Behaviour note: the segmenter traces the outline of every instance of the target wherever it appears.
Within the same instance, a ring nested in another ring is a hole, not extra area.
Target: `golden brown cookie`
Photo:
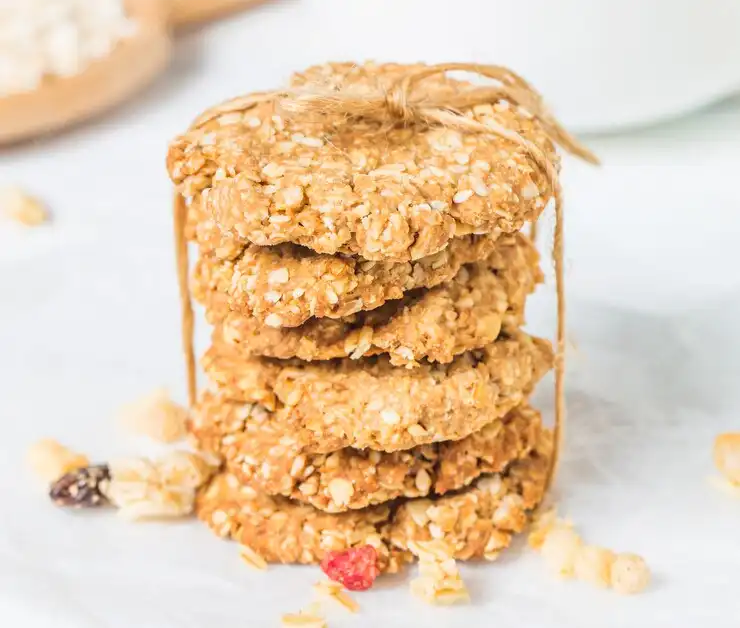
[[[463,265],[485,259],[493,252],[496,242],[492,236],[469,236],[454,239],[445,250],[413,262],[373,262],[350,256],[333,256],[314,253],[309,249],[290,244],[267,247],[249,245],[235,261],[219,260],[212,256],[202,256],[196,264],[191,284],[194,296],[218,317],[230,309],[256,318],[269,327],[297,327],[312,317],[342,318],[364,310],[373,310],[389,300],[402,298],[405,292],[420,288],[431,288],[454,277]]]
[[[270,328],[253,317],[230,311],[214,331],[213,340],[215,345],[227,345],[247,357],[254,355],[283,359],[296,358],[310,361],[346,357],[354,359],[388,352],[392,364],[398,366],[416,366],[419,360],[448,363],[458,354],[487,345],[496,339],[502,326],[509,329],[522,326],[525,299],[543,278],[538,265],[539,257],[535,248],[523,235],[500,238],[494,251],[485,261],[463,266],[454,278],[432,289],[407,292],[402,299],[387,302],[379,308],[340,319],[313,318],[296,328]]]
[[[431,500],[412,500],[337,514],[330,514],[283,497],[270,497],[241,484],[232,474],[219,474],[197,498],[196,513],[220,537],[229,537],[250,548],[269,563],[318,563],[331,550],[337,551],[368,544],[377,548],[380,570],[393,572],[412,559],[411,548],[415,542],[437,539],[447,542],[454,551],[454,557],[463,560],[478,558],[495,559],[500,551],[507,547],[513,534],[522,530],[527,521],[527,512],[538,505],[543,496],[551,445],[550,435],[545,432],[536,450],[523,460],[513,463],[506,473],[483,477],[472,486],[458,493]]]
[[[391,453],[347,448],[328,454],[307,454],[291,433],[283,433],[271,419],[271,413],[256,405],[245,422],[234,415],[238,406],[226,405],[233,413],[225,415],[218,396],[206,392],[195,410],[191,428],[199,448],[224,459],[227,467],[239,481],[269,495],[282,495],[329,512],[341,512],[386,502],[401,497],[424,497],[431,494],[442,494],[465,487],[481,475],[503,471],[512,461],[525,457],[537,443],[541,432],[540,414],[525,404],[461,440],[437,443]]]
[[[502,334],[497,341],[485,347],[459,355],[447,365],[424,363],[414,369],[394,368],[387,356],[308,363],[296,360],[280,361],[264,358],[247,359],[222,353],[212,346],[202,360],[206,373],[226,398],[261,404],[274,412],[273,419],[285,433],[291,432],[312,453],[325,453],[348,447],[395,451],[433,442],[462,439],[523,403],[538,381],[552,367],[553,353],[549,342],[517,332],[510,335]]]
[[[462,132],[446,128],[412,124],[391,126],[371,119],[337,119],[303,114],[283,115],[271,101],[255,105],[243,113],[228,113],[183,134],[170,145],[167,163],[170,176],[185,196],[199,196],[207,213],[233,240],[262,246],[293,242],[325,254],[347,253],[371,260],[409,261],[433,255],[444,248],[450,240],[461,233],[513,233],[538,216],[553,193],[549,182],[532,163],[525,149],[493,134]],[[314,67],[293,78],[294,87],[338,87],[353,93],[387,88],[394,79],[421,66],[333,64]],[[543,128],[530,114],[505,100],[461,110],[473,121],[512,130],[539,146],[551,161],[558,163],[555,151]],[[441,75],[424,78],[414,88],[435,97],[458,93],[470,85]]]

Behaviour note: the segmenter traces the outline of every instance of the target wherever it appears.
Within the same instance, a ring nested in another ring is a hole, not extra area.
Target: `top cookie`
[[[301,114],[282,115],[274,101],[255,104],[245,111],[227,113],[193,128],[170,144],[167,164],[171,177],[185,196],[198,196],[205,210],[231,240],[268,246],[290,241],[326,254],[349,253],[371,260],[410,261],[442,251],[451,238],[468,233],[511,233],[537,218],[552,194],[550,184],[530,160],[524,149],[498,136],[417,125],[392,125],[369,119],[351,119]],[[345,64],[318,65],[292,78],[294,89],[339,89],[355,94],[386,89],[400,76],[421,66]],[[528,112],[503,100],[461,111],[474,121],[509,128],[539,146],[553,162],[557,163],[554,147],[541,125]],[[471,88],[470,84],[439,75],[420,79],[413,92],[437,97]]]

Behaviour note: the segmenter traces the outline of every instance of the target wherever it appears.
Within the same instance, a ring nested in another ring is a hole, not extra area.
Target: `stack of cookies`
[[[519,103],[491,91],[489,102],[450,108],[458,119],[498,131],[488,134],[403,116],[404,99],[456,103],[474,87],[419,66],[333,64],[315,67],[293,77],[289,91],[243,97],[210,110],[169,147],[168,169],[181,197],[185,236],[200,249],[190,287],[213,328],[212,343],[201,362],[210,383],[195,401],[190,429],[199,448],[223,460],[223,471],[199,496],[198,515],[220,535],[236,538],[267,562],[317,563],[329,551],[370,544],[376,548],[381,569],[392,571],[411,558],[416,541],[444,539],[457,559],[493,558],[525,524],[528,512],[541,501],[550,469],[552,437],[527,399],[554,361],[550,343],[522,332],[525,300],[542,278],[537,250],[520,229],[536,220],[554,194],[552,181],[530,156],[536,150],[558,168],[548,119],[522,107],[521,83],[509,84]],[[383,116],[368,105],[354,116],[341,108],[375,102],[378,93],[387,97]]]

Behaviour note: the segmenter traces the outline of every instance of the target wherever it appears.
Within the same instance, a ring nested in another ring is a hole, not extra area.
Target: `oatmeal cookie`
[[[217,259],[230,260],[236,259],[245,248],[245,244],[228,233],[224,233],[210,215],[203,210],[199,197],[186,199],[187,212],[184,230],[184,235],[187,240],[197,243],[200,255],[209,255]]]
[[[272,421],[284,425],[283,431],[290,432],[312,453],[325,453],[348,447],[395,451],[433,442],[463,438],[523,403],[538,381],[552,367],[553,355],[550,342],[515,331],[482,348],[459,355],[447,365],[424,363],[414,369],[400,369],[393,366],[387,356],[308,363],[296,360],[280,361],[264,358],[247,359],[219,352],[215,346],[209,349],[202,362],[207,374],[226,398],[261,404],[274,412]]]
[[[308,564],[319,563],[328,551],[339,550],[370,544],[377,549],[380,569],[385,572],[396,573],[404,563],[411,560],[410,553],[392,549],[383,535],[383,528],[391,516],[391,506],[380,506],[368,509],[337,514],[330,514],[283,497],[272,497],[240,483],[236,477],[227,472],[218,475],[200,495],[196,503],[196,513],[218,536],[233,539],[249,548],[269,563],[297,563]]]
[[[476,558],[495,559],[500,551],[508,545],[513,534],[522,530],[527,520],[527,511],[536,507],[543,496],[551,445],[549,435],[544,432],[541,442],[529,456],[512,464],[506,473],[483,477],[472,486],[458,493],[431,500],[412,500],[337,514],[330,514],[283,497],[270,497],[239,483],[236,477],[228,473],[219,474],[199,496],[196,506],[197,515],[220,537],[231,538],[248,547],[269,563],[319,563],[328,551],[337,551],[368,544],[377,548],[381,571],[395,572],[405,563],[413,559],[411,549],[416,542],[434,539],[446,541],[454,552],[454,558],[464,560]]]
[[[543,278],[538,266],[539,257],[535,248],[523,235],[501,238],[492,254],[484,261],[463,266],[454,278],[432,289],[407,292],[402,299],[387,302],[379,308],[340,319],[313,318],[296,328],[270,328],[253,317],[230,311],[214,331],[213,340],[215,345],[226,345],[245,356],[257,355],[282,359],[297,358],[309,361],[346,357],[357,358],[384,353],[389,354],[391,363],[397,366],[416,366],[419,360],[448,363],[458,354],[487,345],[496,339],[502,327],[509,329],[522,326],[525,299]]]
[[[469,236],[455,240],[444,251],[415,262],[400,263],[364,261],[356,257],[321,255],[291,244],[268,247],[250,246],[234,261],[218,260],[210,256],[202,256],[196,264],[191,284],[194,297],[205,306],[211,317],[221,317],[230,310],[253,316],[269,327],[297,327],[312,317],[344,318],[360,311],[376,309],[387,301],[402,298],[405,292],[416,289],[434,287],[454,277],[463,265],[486,259],[495,250],[496,242],[490,236]]]
[[[167,162],[170,176],[185,196],[196,197],[221,230],[236,241],[264,246],[292,242],[326,254],[347,253],[369,260],[411,261],[440,252],[452,238],[465,233],[514,233],[525,223],[536,219],[552,196],[551,184],[532,162],[525,149],[493,134],[463,133],[453,129],[410,124],[393,126],[367,118],[333,120],[323,115],[282,115],[274,102],[262,102],[241,113],[229,113],[195,126],[170,144]],[[389,87],[392,81],[422,66],[343,64],[319,65],[293,77],[293,87],[341,88],[355,94]],[[539,122],[519,107],[503,100],[464,109],[460,112],[481,124],[507,128],[535,143],[556,166],[559,162],[553,145]],[[471,84],[436,75],[421,80],[414,89],[434,97],[459,93]]]
[[[329,512],[341,512],[386,502],[399,497],[423,497],[462,488],[484,474],[504,471],[509,463],[527,455],[537,443],[541,429],[540,414],[528,406],[521,406],[461,440],[431,444],[393,453],[347,448],[328,454],[308,454],[291,434],[282,432],[271,419],[271,412],[257,406],[251,409],[249,420],[245,421],[234,415],[235,405],[222,406],[217,395],[205,393],[194,414],[192,430],[199,448],[224,459],[227,467],[240,481],[270,495],[282,495]]]

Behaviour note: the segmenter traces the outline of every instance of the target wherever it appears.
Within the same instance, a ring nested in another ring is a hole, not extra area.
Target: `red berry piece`
[[[377,551],[372,545],[366,545],[342,551],[329,551],[321,563],[321,569],[331,580],[340,583],[347,589],[353,591],[362,591],[370,588],[379,574],[379,569],[377,565]]]

